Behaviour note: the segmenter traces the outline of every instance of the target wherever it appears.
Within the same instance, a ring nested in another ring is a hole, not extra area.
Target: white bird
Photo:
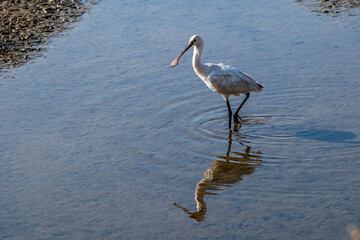
[[[187,46],[170,64],[173,68],[177,65],[182,55],[190,48],[194,45],[194,51],[192,60],[192,64],[195,72],[199,77],[209,88],[223,97],[227,104],[229,120],[229,128],[231,131],[231,121],[232,115],[234,120],[234,131],[238,131],[238,125],[241,119],[238,114],[241,108],[249,97],[251,92],[260,92],[264,87],[247,74],[240,72],[237,68],[221,63],[218,64],[210,63],[201,64],[201,57],[204,46],[204,41],[200,36],[196,35],[191,37]],[[232,112],[229,101],[229,96],[238,96],[245,93],[245,98],[233,115]]]

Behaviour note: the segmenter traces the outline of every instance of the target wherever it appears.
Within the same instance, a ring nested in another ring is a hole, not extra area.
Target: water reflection
[[[257,166],[260,166],[262,161],[261,159],[262,153],[259,151],[255,152],[251,150],[251,147],[241,142],[238,143],[246,148],[243,152],[239,152],[231,151],[232,143],[232,131],[229,131],[228,140],[228,148],[226,154],[217,156],[215,157],[222,160],[213,160],[210,168],[204,172],[204,178],[198,182],[195,191],[195,198],[197,211],[192,212],[176,203],[173,205],[181,209],[197,222],[203,221],[207,211],[207,205],[204,199],[205,195],[217,195],[216,191],[220,191],[222,187],[228,187],[242,180],[244,175],[250,175],[254,173]]]
[[[352,240],[360,240],[360,232],[358,228],[353,225],[349,225],[347,231],[348,229],[348,232]]]
[[[360,0],[296,0],[294,1],[298,2],[311,11],[314,12],[332,15],[333,16],[335,16],[340,13],[343,12],[349,15],[352,15],[349,10],[360,6]]]
[[[47,42],[49,37],[57,36],[56,34],[70,27],[70,23],[77,21],[79,17],[85,13],[87,9],[87,5],[83,1],[77,0],[61,0],[57,1],[35,0],[22,0],[16,1],[10,0],[0,1],[0,21],[1,25],[0,32],[0,71],[7,68],[20,66],[35,57],[40,55],[40,51],[44,49],[42,45]],[[92,0],[91,5],[97,2]]]

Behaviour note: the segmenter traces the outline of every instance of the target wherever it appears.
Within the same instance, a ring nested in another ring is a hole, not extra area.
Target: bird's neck
[[[200,46],[194,46],[194,50],[192,62],[194,70],[198,76],[202,79],[205,77],[206,79],[206,67],[205,65],[201,63],[201,58],[203,47],[203,45],[198,45]]]

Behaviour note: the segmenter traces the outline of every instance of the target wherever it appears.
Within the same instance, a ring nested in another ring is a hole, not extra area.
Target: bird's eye
[[[193,42],[196,42],[196,39],[194,39]]]

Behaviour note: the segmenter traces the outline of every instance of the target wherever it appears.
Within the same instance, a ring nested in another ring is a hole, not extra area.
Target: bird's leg
[[[246,97],[245,98],[238,108],[234,114],[233,119],[234,117],[234,127],[236,126],[237,127],[240,122],[241,118],[238,114],[240,110],[249,97],[250,95],[250,93],[245,93]],[[236,131],[238,130],[234,128],[234,132],[235,131]]]
[[[227,99],[226,102],[228,109],[229,124],[229,128],[231,131],[231,126],[232,112],[229,101]]]

